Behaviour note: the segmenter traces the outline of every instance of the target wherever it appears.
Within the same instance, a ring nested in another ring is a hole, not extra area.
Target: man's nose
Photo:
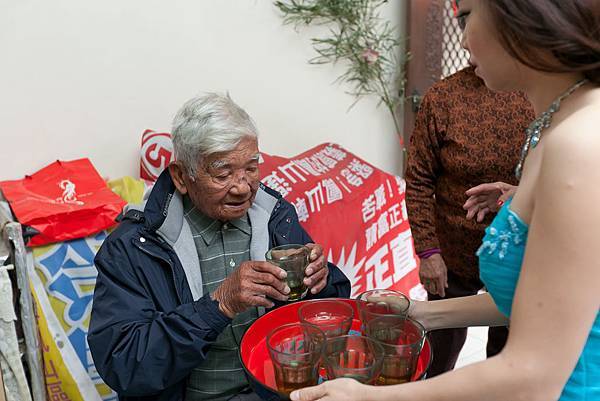
[[[239,172],[241,173],[236,174],[233,180],[232,187],[231,185],[230,192],[237,195],[242,194],[248,193],[251,189],[249,180],[247,176],[244,172]]]

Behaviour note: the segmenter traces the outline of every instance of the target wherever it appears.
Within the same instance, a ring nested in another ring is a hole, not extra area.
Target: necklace
[[[577,89],[587,82],[587,79],[582,79],[577,82],[552,102],[549,108],[533,121],[526,130],[526,139],[521,151],[520,159],[515,170],[516,179],[520,180],[524,162],[530,150],[536,147],[539,142],[542,131],[550,126],[553,114],[559,110],[561,102],[570,95]]]

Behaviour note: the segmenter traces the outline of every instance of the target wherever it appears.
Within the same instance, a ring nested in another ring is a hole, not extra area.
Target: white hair
[[[175,158],[182,163],[189,175],[195,176],[197,172],[197,167],[201,159],[215,153],[232,151],[244,137],[258,138],[258,134],[255,124],[248,114],[227,95],[215,93],[208,93],[203,96],[193,98],[187,101],[177,113],[173,121],[172,136]]]

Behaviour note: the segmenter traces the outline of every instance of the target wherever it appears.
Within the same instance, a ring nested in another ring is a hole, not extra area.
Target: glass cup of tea
[[[279,327],[271,331],[267,336],[267,347],[274,366],[275,379],[278,390],[282,393],[288,395],[294,390],[317,384],[319,376],[319,363],[321,358],[325,335],[318,327],[300,323],[291,323]]]
[[[369,321],[382,316],[391,315],[403,317],[407,316],[410,305],[410,299],[405,295],[398,291],[383,289],[373,289],[360,294],[357,299],[357,307],[362,325],[363,334],[366,334],[365,329]]]
[[[362,336],[346,335],[326,339],[323,351],[323,356],[325,363],[328,379],[342,378],[343,377],[352,378],[362,383],[369,384],[373,384],[379,376],[382,367],[384,352],[382,344],[370,338]]]
[[[271,249],[266,253],[265,257],[267,261],[281,268],[287,272],[287,276],[285,280],[290,290],[288,297],[288,301],[296,301],[305,297],[308,291],[308,287],[304,284],[305,270],[310,262],[310,249],[304,245],[296,244],[288,244],[275,247]]]
[[[405,383],[410,381],[414,374],[417,366],[418,359],[425,340],[426,332],[423,326],[418,322],[410,318],[394,315],[385,315],[373,319],[368,322],[366,330],[368,337],[376,341],[382,345],[384,352],[384,358],[381,372],[376,382],[376,385],[389,385]]]
[[[337,300],[331,300],[326,299],[322,300],[314,300],[308,301],[298,309],[299,322],[316,326],[322,330],[327,338],[331,338],[348,334],[353,321],[354,313],[352,306],[345,302]]]

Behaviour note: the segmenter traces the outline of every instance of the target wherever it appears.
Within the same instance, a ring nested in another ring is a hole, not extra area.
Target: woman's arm
[[[477,295],[436,301],[422,302],[412,300],[409,315],[422,323],[427,330],[431,330],[477,326],[503,326],[508,324],[508,318],[499,311],[490,295],[486,293]]]

